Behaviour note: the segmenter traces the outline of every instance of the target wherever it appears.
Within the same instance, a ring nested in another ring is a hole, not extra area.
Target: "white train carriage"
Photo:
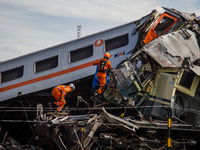
[[[94,34],[58,45],[35,52],[0,63],[0,101],[7,100],[22,95],[28,94],[50,88],[60,84],[66,83],[80,79],[91,75],[95,73],[95,68],[92,64],[93,61],[97,59],[102,58],[105,52],[109,52],[112,56],[110,59],[112,66],[114,67],[120,62],[130,56],[132,52],[135,47],[138,40],[138,33],[136,30],[136,22],[132,22],[127,24]],[[141,25],[148,19],[149,15],[141,18],[137,27]]]

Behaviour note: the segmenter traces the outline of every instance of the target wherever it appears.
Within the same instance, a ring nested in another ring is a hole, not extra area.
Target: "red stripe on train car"
[[[33,79],[25,81],[11,85],[6,87],[0,88],[0,92],[2,92],[16,88],[30,84],[45,80],[55,77],[65,74],[75,71],[92,66],[93,62],[92,60],[91,62],[90,62],[77,66],[67,69],[57,72],[47,75]]]

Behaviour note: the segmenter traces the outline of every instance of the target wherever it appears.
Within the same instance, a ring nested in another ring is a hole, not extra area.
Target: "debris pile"
[[[179,20],[171,25],[165,26],[170,23],[170,18],[163,17],[161,13],[157,12],[153,12],[151,17],[145,22],[143,26],[137,28],[140,32],[140,37],[136,47],[131,57],[118,64],[116,68],[111,69],[109,76],[109,82],[106,89],[103,94],[102,100],[93,96],[94,103],[93,107],[87,107],[89,113],[77,115],[55,116],[49,120],[39,117],[41,122],[36,124],[37,133],[39,137],[40,141],[51,141],[54,145],[62,150],[67,149],[145,149],[165,149],[173,147],[174,149],[193,148],[199,146],[200,130],[200,121],[198,112],[200,108],[199,78],[200,74],[199,60],[199,37],[200,39],[199,29],[200,21],[192,14],[190,19],[179,13]],[[171,130],[169,134],[170,120],[172,120],[172,133],[173,141],[168,142],[171,138]],[[87,100],[81,100],[86,104],[88,104]],[[169,118],[169,112],[171,112],[171,118]],[[172,10],[172,13],[177,13],[176,11]],[[160,23],[156,23],[159,19]],[[45,143],[49,146],[49,142]]]

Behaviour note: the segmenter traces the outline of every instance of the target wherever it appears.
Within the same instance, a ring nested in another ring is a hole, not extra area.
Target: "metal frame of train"
[[[135,22],[131,22],[131,23],[98,33],[81,38],[68,42],[45,49],[26,55],[3,62],[0,63],[0,101],[9,99],[14,98],[20,95],[23,95],[50,88],[55,86],[59,84],[68,83],[94,74],[95,68],[91,65],[94,60],[102,58],[105,52],[109,52],[112,56],[109,60],[112,62],[112,66],[116,66],[118,62],[119,62],[131,56],[131,53],[136,44],[138,37],[138,33],[133,34],[136,26]],[[141,18],[141,24],[145,21],[148,17]]]
[[[4,102],[5,100],[14,99],[22,95],[26,95],[52,88],[57,85],[71,82],[81,80],[86,77],[94,75],[95,67],[91,65],[93,61],[102,57],[105,52],[109,52],[112,56],[110,59],[113,67],[117,66],[121,62],[129,58],[134,50],[142,46],[141,42],[148,34],[151,28],[155,30],[159,36],[178,30],[185,22],[189,22],[190,16],[171,9],[163,8],[159,8],[155,16],[154,11],[148,15],[136,21],[104,31],[81,38],[45,49],[29,54],[0,63],[0,102]],[[162,126],[162,121],[159,125],[158,121],[155,125],[152,121],[152,129],[144,135],[148,134],[152,136],[155,130],[158,131],[158,137],[163,133],[162,128],[166,129],[166,125]],[[179,124],[177,124],[176,128],[172,128],[177,132],[182,131],[192,132],[194,131],[196,136],[196,130],[190,129],[187,130],[185,126],[181,129]],[[104,112],[110,122],[110,118],[125,123],[129,126],[133,125],[123,120]],[[149,126],[143,122],[137,121],[142,128],[151,129],[151,123]],[[168,21],[165,27],[160,29],[163,25],[160,21],[168,19]],[[181,146],[190,142],[194,142],[190,139],[186,139],[184,144],[180,142]],[[68,116],[65,118],[61,118],[62,121],[67,120]],[[133,141],[129,140],[127,144],[131,144]],[[141,135],[145,132],[147,130],[142,130]],[[8,115],[4,115],[2,118],[9,116],[9,112]],[[20,119],[16,116],[20,114],[15,114],[16,119]],[[42,126],[41,131],[45,131]],[[109,136],[105,135],[105,140]],[[109,133],[110,139],[113,139]],[[140,148],[146,145],[140,145]],[[131,110],[130,115],[134,112]],[[38,123],[42,123],[45,121],[37,122]],[[124,129],[128,129],[126,125]],[[50,122],[46,121],[47,125]],[[132,133],[127,135],[132,136]],[[18,133],[18,136],[22,136]],[[25,129],[24,125],[22,128]],[[101,134],[104,139],[103,134]],[[147,142],[152,142],[152,140]],[[153,127],[156,126],[156,129]]]
[[[191,20],[188,14],[183,14],[177,11],[170,9],[157,7],[157,9],[140,19],[117,27],[94,34],[58,45],[28,54],[20,57],[5,61],[0,63],[0,101],[8,100],[23,95],[29,94],[51,88],[57,85],[71,82],[93,75],[96,69],[92,65],[93,61],[102,57],[105,52],[109,52],[112,56],[110,59],[113,67],[125,59],[130,57],[133,51],[140,45],[139,41],[144,37],[148,30],[153,29],[159,30],[158,36],[165,34],[179,27],[180,23]],[[161,21],[167,19],[169,23],[164,28],[158,29]],[[157,12],[155,17],[153,12]],[[140,31],[142,27],[143,32]]]
[[[131,56],[134,47],[135,47],[138,40],[139,33],[135,31],[136,27],[136,22],[132,22],[127,24],[94,34],[81,38],[45,49],[32,53],[0,63],[0,101],[9,99],[14,98],[20,95],[24,95],[53,87],[59,84],[68,83],[94,74],[95,69],[92,65],[92,61],[102,58],[104,53],[108,52],[112,55],[110,59],[113,67],[114,67],[121,61]],[[137,28],[141,25],[147,20],[149,16],[146,16],[141,19],[139,24],[137,24]]]

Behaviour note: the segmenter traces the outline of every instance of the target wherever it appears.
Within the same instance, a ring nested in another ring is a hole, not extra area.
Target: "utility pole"
[[[77,38],[80,38],[81,36],[81,25],[77,25]]]

